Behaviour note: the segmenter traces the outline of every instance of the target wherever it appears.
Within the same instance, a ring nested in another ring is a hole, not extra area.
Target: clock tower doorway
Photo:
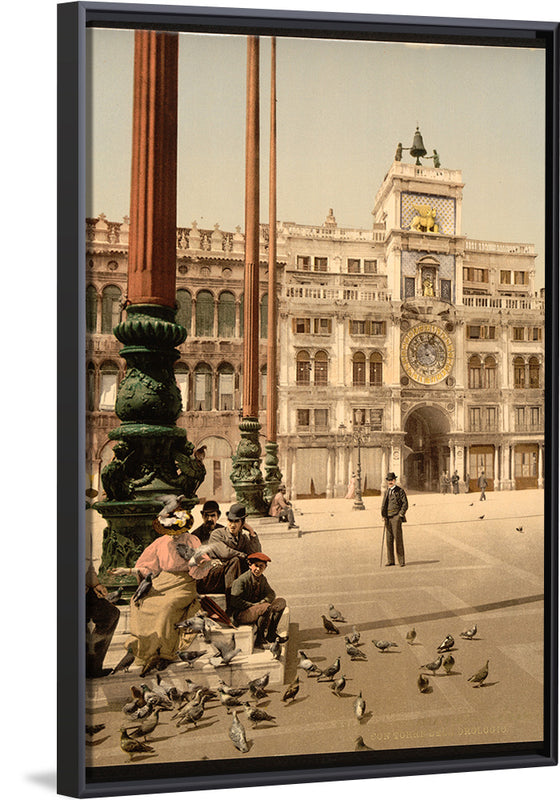
[[[440,406],[423,404],[412,409],[406,417],[404,424],[405,435],[404,442],[405,447],[404,472],[407,487],[418,491],[435,492],[439,491],[440,476],[444,470],[450,471],[450,449],[449,445],[450,421],[446,412]]]

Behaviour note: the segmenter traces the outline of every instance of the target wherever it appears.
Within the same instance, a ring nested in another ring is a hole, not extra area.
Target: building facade
[[[331,208],[321,226],[278,222],[278,438],[280,467],[291,496],[344,496],[356,465],[358,438],[363,493],[378,494],[390,468],[408,488],[437,492],[442,471],[458,471],[462,488],[474,489],[483,470],[492,491],[543,487],[544,408],[544,292],[535,292],[534,245],[470,240],[461,234],[463,184],[461,171],[393,162],[375,198],[371,230],[339,228]],[[197,448],[206,444],[207,477],[198,495],[228,501],[235,495],[228,477],[239,437],[242,383],[244,239],[241,231],[199,230],[194,221],[190,228],[177,228],[177,318],[189,331],[175,370],[184,405],[179,422]],[[112,331],[126,303],[128,220],[116,224],[101,216],[87,221],[87,457],[92,486],[98,489],[100,469],[113,457],[108,432],[119,424],[113,410],[117,387],[125,369]],[[267,226],[261,226],[260,353],[260,419],[266,431]]]

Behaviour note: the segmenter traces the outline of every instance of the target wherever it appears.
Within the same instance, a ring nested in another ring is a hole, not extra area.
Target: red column
[[[259,364],[259,169],[259,37],[249,35],[247,43],[247,101],[246,124],[246,180],[245,225],[244,326],[243,374],[243,418],[258,418]]]
[[[135,33],[133,109],[133,126],[128,283],[128,299],[131,304],[148,303],[175,307],[176,267],[177,103],[178,63],[178,34],[139,30]]]

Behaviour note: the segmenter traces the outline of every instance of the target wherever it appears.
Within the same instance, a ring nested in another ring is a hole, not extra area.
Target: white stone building
[[[388,468],[398,474],[400,483],[412,489],[438,491],[441,472],[458,470],[463,490],[468,477],[473,491],[483,470],[492,491],[543,486],[544,408],[544,296],[534,290],[534,245],[466,239],[461,232],[462,172],[394,161],[375,198],[371,230],[339,228],[331,209],[323,224],[314,226],[285,222],[278,224],[279,299],[278,432],[280,466],[291,496],[344,496],[357,460],[359,434],[362,483],[365,494],[380,492]],[[227,501],[234,495],[229,479],[231,456],[237,445],[242,376],[243,235],[239,232],[201,231],[194,225],[177,230],[177,278],[179,317],[190,333],[175,369],[186,409],[179,420],[196,446],[206,443],[208,474],[199,494]],[[124,366],[110,330],[120,314],[120,303],[126,294],[127,224],[110,223],[102,217],[88,221],[88,464],[96,487],[100,468],[113,455],[107,432],[119,423],[110,405]],[[267,226],[261,226],[261,395],[264,444],[266,405],[266,360]]]

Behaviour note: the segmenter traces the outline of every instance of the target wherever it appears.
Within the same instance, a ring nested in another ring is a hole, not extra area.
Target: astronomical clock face
[[[416,382],[426,385],[432,385],[438,383],[448,376],[452,368],[454,360],[454,350],[453,343],[448,335],[438,326],[431,324],[419,324],[410,329],[403,338],[401,344],[401,361],[406,374]]]

